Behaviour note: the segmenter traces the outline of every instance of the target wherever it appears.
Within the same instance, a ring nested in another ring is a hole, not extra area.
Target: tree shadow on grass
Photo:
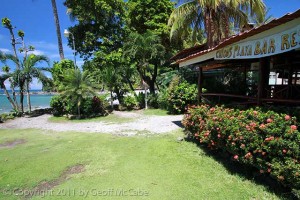
[[[277,195],[279,198],[283,199],[292,200],[296,200],[300,198],[296,195],[298,194],[293,193],[292,189],[284,186],[280,183],[267,174],[263,174],[259,173],[259,170],[251,166],[248,166],[234,161],[231,156],[227,153],[219,150],[210,150],[204,145],[199,143],[199,142],[192,138],[187,137],[184,139],[188,142],[191,142],[196,143],[199,148],[205,152],[205,154],[224,166],[228,172],[229,173],[233,175],[236,175],[244,179],[250,180],[254,182],[255,184],[264,186],[268,191],[273,193]]]
[[[184,127],[181,122],[182,121],[172,121],[172,123],[173,123],[179,127],[181,128],[185,128]]]

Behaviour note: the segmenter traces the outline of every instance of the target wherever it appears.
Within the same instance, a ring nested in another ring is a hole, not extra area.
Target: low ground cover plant
[[[272,111],[264,111],[258,108],[245,110],[233,109],[227,108],[220,106],[211,107],[207,105],[193,106],[188,108],[183,120],[183,124],[187,132],[195,139],[206,146],[210,149],[219,150],[224,152],[230,156],[233,160],[256,168],[259,173],[269,175],[284,185],[293,188],[296,195],[299,195],[300,183],[300,142],[299,123],[296,118],[287,114],[279,113]]]

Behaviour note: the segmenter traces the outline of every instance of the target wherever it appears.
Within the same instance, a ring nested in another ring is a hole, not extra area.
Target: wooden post
[[[247,95],[247,65],[245,65],[244,68],[244,85],[245,89],[244,87],[244,93],[245,91],[244,95]]]
[[[268,61],[268,59],[264,58],[260,58],[259,70],[258,83],[258,89],[257,100],[257,104],[260,105],[262,104],[262,98],[265,98],[267,96],[266,87],[268,85],[269,81],[270,65]]]
[[[203,71],[202,67],[199,66],[198,82],[198,97],[197,102],[199,106],[201,104],[202,96],[203,80]]]
[[[289,100],[292,96],[292,88],[293,82],[292,84],[293,76],[293,68],[291,60],[292,59],[291,57],[287,57],[286,60],[286,64],[289,71],[288,78],[288,92],[287,97]]]

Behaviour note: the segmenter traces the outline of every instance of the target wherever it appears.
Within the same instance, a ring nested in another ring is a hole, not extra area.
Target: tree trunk
[[[13,101],[10,96],[8,92],[4,83],[3,81],[1,84],[1,88],[3,88],[5,94],[12,107],[14,110],[18,110],[18,108]]]
[[[56,1],[55,0],[51,0],[53,12],[54,18],[56,29],[57,38],[58,42],[58,46],[59,50],[60,58],[62,60],[64,59],[64,55],[62,43],[61,33],[60,29],[60,25],[59,21],[57,8],[56,3]]]
[[[146,76],[145,73],[142,72],[139,67],[137,69],[139,73],[141,78],[144,82],[148,84],[149,88],[151,94],[155,94],[155,83],[157,75],[157,65],[155,65],[154,71],[154,75],[153,73],[152,77]]]
[[[111,99],[111,108],[113,111],[113,94],[112,89],[110,89]]]
[[[24,113],[24,95],[23,91],[20,90],[20,112],[23,113]]]
[[[8,28],[11,36],[11,42],[15,58],[17,59],[16,65],[16,69],[19,70],[20,68],[20,64],[17,52],[16,45],[16,41],[13,30],[13,27],[9,27],[11,28]],[[14,85],[11,86],[13,99],[15,103],[14,104],[17,108],[16,110],[20,111],[19,105],[18,105],[16,97],[16,94],[14,90]],[[12,84],[12,81],[11,82]]]
[[[18,80],[20,81],[19,85],[20,89],[20,110],[18,110],[22,113],[24,113],[24,82],[22,80]]]
[[[124,103],[124,99],[123,92],[120,92],[120,90],[118,86],[115,86],[114,91],[116,93],[118,101],[119,101],[119,104],[123,104]]]
[[[130,88],[134,93],[136,95],[134,91],[135,91],[131,82],[128,77],[124,76],[124,77],[126,80]]]
[[[80,109],[80,104],[79,102],[77,106],[78,113],[78,117],[80,120],[81,116]]]
[[[207,38],[207,42],[208,48],[211,48],[212,46],[212,41],[211,30],[211,26],[212,24],[210,22],[210,15],[209,17],[210,13],[209,12],[211,11],[207,10],[207,12],[205,14],[205,27]]]
[[[202,101],[202,96],[203,80],[203,71],[202,67],[199,66],[198,82],[198,96],[197,101],[198,105],[200,105]]]
[[[6,96],[10,98],[13,102],[13,106],[14,104],[13,109],[15,109],[17,111],[21,110],[20,109],[19,105],[18,104],[17,98],[16,97],[16,93],[14,88],[13,81],[11,78],[8,79],[11,84],[10,88],[11,86],[12,96],[12,100],[9,94],[8,92]],[[5,86],[5,90],[7,90],[6,88]]]
[[[27,97],[27,101],[29,113],[31,113],[31,104],[30,97],[29,84],[30,83],[26,82]]]
[[[225,39],[229,38],[230,34],[230,26],[229,28],[230,24],[229,19],[226,13],[223,15],[223,20],[221,21],[225,21],[225,38],[223,39]]]
[[[152,80],[151,80],[147,83],[149,86],[150,94],[155,94],[155,82]]]

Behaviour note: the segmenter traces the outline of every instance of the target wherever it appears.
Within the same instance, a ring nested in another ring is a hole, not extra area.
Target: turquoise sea
[[[53,94],[33,94],[35,93],[39,93],[42,91],[40,90],[32,90],[31,93],[34,93],[30,95],[31,99],[31,101],[32,109],[45,108],[51,107],[50,106],[50,101]],[[13,109],[12,108],[3,91],[4,90],[0,90],[0,114],[2,113],[9,112]],[[27,95],[25,95],[24,100],[24,106],[25,112],[27,109]],[[19,96],[16,97],[19,98]]]

